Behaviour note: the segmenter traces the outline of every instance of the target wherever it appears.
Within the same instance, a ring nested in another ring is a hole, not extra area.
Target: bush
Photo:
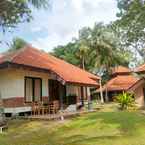
[[[116,102],[118,102],[120,106],[121,111],[122,110],[125,110],[129,108],[127,107],[133,107],[134,105],[135,99],[134,101],[133,94],[124,92],[123,93],[118,95],[116,99]]]

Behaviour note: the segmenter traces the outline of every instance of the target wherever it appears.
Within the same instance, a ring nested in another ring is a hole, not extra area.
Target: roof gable
[[[119,75],[121,76],[117,76],[108,81],[103,87],[103,89],[106,89],[106,87],[108,91],[119,91],[124,90],[124,91],[128,89],[132,86],[138,81],[139,81],[139,79],[132,75]]]

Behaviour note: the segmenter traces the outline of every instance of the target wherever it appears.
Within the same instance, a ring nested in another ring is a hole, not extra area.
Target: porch
[[[79,116],[83,114],[86,114],[90,112],[94,112],[97,110],[78,110],[74,112],[59,112],[55,114],[51,114],[39,115],[34,115],[28,116],[25,118],[32,120],[61,120],[74,117]],[[99,107],[98,111],[100,109]]]
[[[87,109],[89,108],[90,100],[90,88],[86,86],[74,84],[63,84],[57,80],[51,79],[48,80],[48,96],[42,96],[42,87],[41,85],[42,83],[40,78],[35,78],[25,77],[25,95],[26,105],[29,105],[31,108],[31,116],[35,117],[38,116],[43,115],[41,116],[48,115],[51,119],[51,117],[56,118],[61,114],[63,113],[65,114],[83,111],[84,109],[84,104]]]

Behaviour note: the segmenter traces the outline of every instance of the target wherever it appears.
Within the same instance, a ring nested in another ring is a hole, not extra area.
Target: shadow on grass
[[[138,125],[142,124],[140,125],[144,126],[145,124],[145,117],[140,114],[136,112],[125,112],[121,111],[123,112],[102,112],[94,113],[90,114],[83,119],[87,122],[89,123],[84,125],[91,125],[91,124],[96,122],[101,119],[101,122],[107,125],[109,124],[114,125],[118,125],[121,132],[127,134],[131,134],[138,130]]]
[[[96,142],[99,140],[109,139],[112,140],[119,138],[121,136],[101,136],[91,137],[84,135],[77,135],[73,136],[70,137],[64,138],[66,141],[67,142],[63,145],[79,145],[77,144],[82,145],[83,145],[87,143],[91,143]]]
[[[83,145],[92,142],[97,142],[98,140],[102,140],[106,139],[111,140],[118,139],[122,137],[129,137],[129,136],[133,137],[134,133],[138,135],[138,129],[143,128],[141,126],[143,126],[145,126],[145,117],[139,114],[140,113],[130,112],[98,112],[96,113],[91,113],[87,115],[73,119],[72,120],[69,124],[64,125],[58,128],[57,131],[49,135],[49,136],[53,137],[51,139],[51,145],[52,143],[56,144],[58,143],[62,145]],[[109,128],[110,127],[109,125],[117,127],[118,130],[120,130],[120,134],[116,133],[115,133],[111,130],[113,132],[109,132],[107,129],[108,132],[103,132],[105,130],[101,130],[99,131],[103,133],[98,134],[97,130],[95,135],[95,130],[99,128],[92,128],[92,126],[96,124],[99,120],[104,126],[105,124],[105,128]],[[91,130],[92,129],[93,134],[90,135],[86,130],[85,134],[83,129],[86,127]],[[139,127],[138,125],[142,125]]]
[[[134,134],[138,134],[139,136],[138,131],[141,127],[142,131],[145,127],[145,117],[139,114],[140,113],[130,112],[94,112],[96,113],[92,113],[81,116],[73,119],[61,125],[55,126],[57,124],[51,124],[50,126],[46,124],[46,128],[40,126],[40,130],[37,130],[33,132],[29,132],[29,128],[27,128],[27,122],[29,125],[29,121],[24,122],[18,121],[17,124],[12,122],[12,128],[17,128],[17,134],[19,130],[20,131],[18,128],[22,129],[23,127],[24,126],[28,132],[29,137],[25,138],[25,140],[23,144],[26,145],[31,142],[32,145],[34,144],[37,145],[43,144],[50,145],[84,145],[92,143],[92,144],[101,140],[118,140],[119,138],[131,136],[132,138]],[[119,133],[113,131],[119,131],[117,130],[121,131]],[[52,131],[51,128],[55,128]],[[44,125],[43,122],[42,125]]]
[[[145,117],[139,114],[140,113],[130,112],[99,112],[95,113],[92,113],[85,115],[81,117],[76,117],[78,118],[73,119],[69,126],[64,126],[61,128],[65,131],[77,128],[83,128],[87,126],[91,126],[95,124],[99,121],[101,120],[101,122],[107,125],[118,125],[121,130],[126,132],[127,130],[131,132],[135,129],[136,129],[137,125],[140,124],[145,125]]]

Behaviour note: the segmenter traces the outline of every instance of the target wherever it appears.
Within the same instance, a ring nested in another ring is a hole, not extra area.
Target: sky
[[[53,48],[59,45],[64,45],[71,41],[72,39],[73,38],[78,36],[78,30],[85,26],[93,27],[94,23],[97,22],[101,22],[108,23],[117,19],[116,17],[117,9],[117,5],[116,0],[50,0],[50,7],[46,10],[37,10],[33,8],[32,14],[33,18],[33,20],[29,23],[20,24],[17,28],[10,30],[11,32],[3,34],[0,34],[0,38],[2,38],[3,44],[0,45],[0,52],[3,52],[7,50],[9,45],[14,37],[18,37],[22,38],[28,42],[33,46],[37,48],[42,49],[48,52],[52,51]]]

